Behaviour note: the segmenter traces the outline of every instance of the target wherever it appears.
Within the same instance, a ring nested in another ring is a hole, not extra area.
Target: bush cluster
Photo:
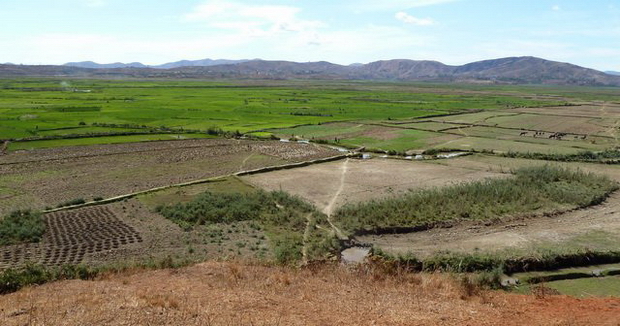
[[[253,220],[298,231],[303,231],[306,223],[305,215],[314,212],[314,207],[297,197],[292,196],[282,191],[269,192],[260,190],[255,192],[245,193],[213,193],[208,191],[198,196],[190,202],[166,206],[159,206],[156,210],[167,218],[172,220],[188,230],[195,225],[206,225],[216,223],[231,223],[240,221]]]
[[[138,268],[147,269],[176,268],[183,267],[195,262],[187,259],[174,259],[170,256],[166,256],[158,259],[152,258],[144,261],[98,266],[76,265],[66,265],[59,267],[48,267],[37,264],[27,264],[19,268],[12,268],[0,271],[0,295],[3,294],[14,292],[26,286],[43,284],[49,282],[60,280],[74,279],[91,280],[104,273],[120,272],[126,270],[134,270]]]
[[[56,206],[58,208],[76,205],[80,205],[86,203],[86,200],[83,198],[74,198],[76,199],[69,200],[65,202],[61,203]]]
[[[45,230],[45,225],[40,213],[27,210],[19,210],[11,213],[0,221],[0,245],[8,245],[29,242],[38,242],[42,237]]]

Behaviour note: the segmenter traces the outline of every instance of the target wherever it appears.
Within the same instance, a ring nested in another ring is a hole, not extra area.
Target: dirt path
[[[406,193],[409,189],[442,186],[460,182],[468,182],[483,179],[489,177],[505,177],[505,174],[486,171],[486,165],[480,169],[472,169],[466,166],[462,167],[449,167],[422,161],[383,159],[375,159],[365,160],[351,159],[347,162],[346,174],[343,174],[343,161],[331,162],[289,170],[284,170],[242,177],[243,180],[255,186],[269,190],[284,190],[292,194],[300,196],[316,206],[321,211],[327,214],[332,213],[345,203],[353,203]],[[334,194],[339,194],[334,202]],[[333,207],[328,208],[331,202]]]
[[[335,204],[338,198],[344,189],[347,170],[349,159],[345,159],[341,166],[341,171],[340,182],[339,186],[337,190],[332,197],[327,206],[323,209],[323,213],[324,213],[329,216],[332,214]]]
[[[339,187],[333,196],[328,205],[324,208],[323,212],[327,215],[327,219],[330,225],[334,230],[338,238],[342,240],[349,239],[338,227],[336,227],[332,221],[331,216],[333,212],[336,203],[339,197],[343,191],[345,186],[345,182],[348,166],[349,159],[347,157],[344,161],[341,166],[341,170],[342,170],[341,174]]]
[[[312,212],[305,216],[306,222],[305,230],[304,231],[302,243],[303,243],[302,250],[302,265],[307,265],[308,261],[308,250],[307,245],[308,239],[311,233],[312,222],[311,215],[312,217]]]
[[[592,249],[617,249],[617,241],[620,241],[620,192],[616,192],[610,196],[606,202],[600,205],[586,209],[572,211],[553,217],[542,217],[505,222],[496,225],[488,226],[477,225],[469,223],[446,229],[434,229],[426,231],[405,234],[373,235],[358,237],[360,241],[373,243],[388,251],[398,253],[411,252],[420,257],[428,256],[436,252],[444,250],[459,252],[472,252],[480,250],[492,251],[513,248],[526,248],[539,245],[571,247],[569,246],[587,246]]]
[[[244,167],[247,162],[254,154],[255,153],[252,153],[246,157],[242,162],[240,165],[239,170],[240,171],[244,171]]]

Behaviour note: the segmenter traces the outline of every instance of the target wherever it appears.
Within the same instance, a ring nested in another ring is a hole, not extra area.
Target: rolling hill
[[[199,66],[209,66],[240,63],[249,61],[251,60],[233,60],[219,59],[215,60],[209,59],[203,59],[201,60],[184,60],[157,65],[146,65],[139,62],[125,63],[118,62],[109,64],[101,64],[91,61],[73,62],[65,63],[64,66],[99,69],[116,68],[153,68],[166,69],[182,67]]]
[[[620,76],[615,75],[567,63],[552,61],[534,57],[510,57],[474,62],[459,66],[446,65],[436,61],[421,61],[401,59],[378,61],[366,64],[340,65],[323,61],[302,63],[286,61],[246,60],[210,60],[181,61],[155,66],[146,66],[138,62],[130,63],[97,64],[93,62],[70,63],[60,66],[45,65],[41,66],[0,64],[0,76],[36,76],[114,78],[224,78],[247,79],[335,79],[404,81],[528,84],[575,85],[584,86],[620,86]]]

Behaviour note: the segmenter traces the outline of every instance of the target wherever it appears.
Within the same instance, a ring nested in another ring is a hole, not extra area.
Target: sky
[[[235,0],[0,0],[0,63],[9,62],[19,64],[61,64],[72,61],[119,62],[141,62],[145,64],[158,64],[186,59],[244,59],[285,60],[301,62],[326,61],[341,64],[362,63],[393,59],[434,60],[453,65],[459,65],[480,60],[514,56],[534,56],[557,61],[567,62],[595,69],[620,71],[620,0],[316,0]]]

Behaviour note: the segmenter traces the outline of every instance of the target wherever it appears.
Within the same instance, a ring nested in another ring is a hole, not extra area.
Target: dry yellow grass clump
[[[535,297],[477,290],[464,285],[450,276],[438,274],[421,274],[389,273],[372,265],[352,270],[337,266],[322,266],[300,270],[232,262],[208,262],[180,269],[137,271],[105,276],[95,281],[63,281],[25,289],[12,294],[0,296],[0,325],[592,325],[618,325],[620,321],[620,299],[578,299],[562,296]]]

